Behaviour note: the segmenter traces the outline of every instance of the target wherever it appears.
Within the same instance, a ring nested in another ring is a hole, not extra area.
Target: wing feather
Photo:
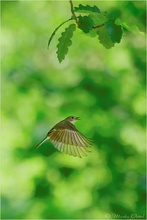
[[[76,152],[77,150],[77,154],[81,159],[80,151],[79,153],[78,146],[75,146]]]
[[[75,138],[74,132],[72,131],[70,132],[72,143],[72,145],[77,146],[78,146],[78,144]]]
[[[75,156],[74,150],[74,146],[72,145],[70,145],[71,154],[74,156]]]
[[[85,156],[87,156],[87,154],[85,153],[83,148],[81,146],[79,149],[81,154]]]
[[[72,155],[71,149],[71,145],[68,145],[68,154],[71,155]]]
[[[78,137],[82,140],[80,141],[84,141],[82,142],[86,144],[85,145],[89,147],[92,143],[90,142],[91,141],[79,132],[77,132]]]
[[[67,155],[68,153],[68,145],[65,144],[64,151]]]
[[[64,131],[65,130],[61,130],[60,133],[60,137],[58,141],[60,142],[64,142],[61,140],[63,139]]]
[[[70,146],[72,147],[72,151],[75,157],[77,156],[76,149],[75,151],[76,146]]]
[[[70,147],[71,146],[67,145],[67,154],[71,155],[70,152]]]
[[[61,152],[65,152],[65,144],[63,142],[61,145],[60,151],[61,149]]]
[[[57,141],[58,140],[59,142],[60,138],[60,135],[61,137],[62,131],[60,130],[57,130],[53,131],[53,132],[49,134],[50,140],[54,140]]]
[[[78,147],[79,146],[84,147],[85,146],[85,142],[84,144],[77,132],[75,132],[75,135],[79,143]]]
[[[92,142],[78,131],[77,129],[75,130],[70,129],[66,129],[60,128],[62,129],[53,129],[49,134],[49,138],[51,142],[58,150],[67,154],[72,155],[76,157],[80,157],[81,158],[83,156],[87,156],[86,152],[91,152],[86,148],[90,148],[92,144]]]
[[[75,132],[73,132],[72,135],[73,135],[74,145],[79,146],[80,144],[79,140],[78,139],[75,134]]]
[[[68,139],[68,133],[65,129],[65,140],[64,140],[66,144],[69,142]]]
[[[70,138],[68,130],[65,130],[66,134],[65,142],[66,144],[70,144]]]
[[[56,142],[56,148],[58,148],[61,152],[61,147],[62,143],[60,142]]]
[[[67,143],[65,142],[66,136],[66,131],[63,130],[62,133],[60,142],[61,141],[63,143]]]

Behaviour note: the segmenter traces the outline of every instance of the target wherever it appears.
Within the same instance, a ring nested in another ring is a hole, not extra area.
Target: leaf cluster
[[[134,30],[134,28],[132,28],[120,19],[120,13],[119,13],[115,11],[110,13],[108,12],[101,12],[101,11],[97,6],[83,5],[81,4],[77,7],[73,7],[72,13],[72,17],[64,22],[58,26],[52,34],[48,42],[48,47],[49,47],[52,39],[56,32],[61,26],[67,22],[72,21],[72,25],[71,23],[61,34],[61,36],[58,41],[59,41],[57,45],[57,55],[59,62],[62,62],[65,58],[65,57],[68,52],[68,48],[72,45],[72,41],[73,33],[76,29],[78,29],[82,30],[82,32],[90,37],[97,37],[100,43],[107,49],[113,48],[116,43],[120,43],[122,38],[124,28],[129,30],[130,31]]]

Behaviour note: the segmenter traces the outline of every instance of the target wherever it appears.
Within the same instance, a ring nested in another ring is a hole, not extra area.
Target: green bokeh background
[[[79,30],[74,33],[73,43],[65,60],[60,65],[56,56],[56,46],[61,33],[68,24],[64,25],[57,33],[51,43],[50,51],[46,49],[49,37],[56,27],[71,16],[69,1],[2,1],[2,8],[2,124],[3,128],[2,133],[3,140],[2,145],[2,219],[46,219],[87,218],[91,219],[118,218],[146,218],[145,213],[145,88],[145,36],[139,33],[131,33],[125,30],[121,43],[109,50],[105,49],[99,42],[97,38],[91,38],[85,35]],[[94,142],[91,153],[87,157],[80,159],[69,156],[58,151],[47,141],[38,150],[34,151],[35,145],[43,138],[53,125],[69,115],[81,116],[81,120],[76,123],[76,127],[86,136],[92,138]],[[120,10],[123,19],[130,25],[137,25],[142,33],[145,29],[145,1],[105,1],[101,2],[83,1],[74,1],[75,6],[81,3],[85,4],[96,5],[103,11],[115,12],[116,8]]]

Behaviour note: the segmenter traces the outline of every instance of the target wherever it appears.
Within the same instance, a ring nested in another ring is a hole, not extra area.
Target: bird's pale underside
[[[51,140],[50,141],[54,146],[56,148],[60,151],[73,156],[78,157],[87,156],[87,153],[90,152],[89,147],[90,149],[92,145],[92,141],[88,138],[87,138],[80,132],[79,132],[73,124],[75,121],[79,119],[79,117],[71,116],[69,116],[64,120],[55,125],[48,133],[46,136],[36,147],[37,148],[47,140]]]

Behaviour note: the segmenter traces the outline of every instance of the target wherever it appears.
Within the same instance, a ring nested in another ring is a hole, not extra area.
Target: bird
[[[80,117],[72,116],[68,116],[68,117],[58,123],[48,132],[46,136],[35,148],[36,149],[41,145],[47,140],[51,140],[50,141],[55,148],[64,153],[72,156],[81,158],[83,156],[87,156],[87,152],[92,152],[88,149],[92,147],[92,140],[89,138],[85,137],[82,133],[78,131],[74,125],[75,122],[80,119]]]

